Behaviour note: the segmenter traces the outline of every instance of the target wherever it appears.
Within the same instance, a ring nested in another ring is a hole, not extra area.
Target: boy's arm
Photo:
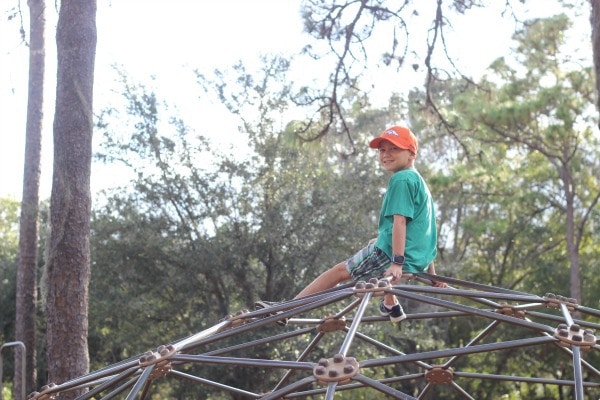
[[[406,239],[406,217],[399,215],[394,215],[392,233],[392,255],[404,255]],[[395,283],[399,281],[402,275],[402,265],[392,263],[385,273],[385,276],[392,275],[392,283]]]

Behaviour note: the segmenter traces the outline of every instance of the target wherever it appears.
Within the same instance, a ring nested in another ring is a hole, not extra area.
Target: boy
[[[434,259],[437,253],[437,235],[433,200],[426,183],[413,166],[418,150],[418,142],[413,133],[406,127],[394,126],[385,130],[381,135],[370,142],[369,146],[378,150],[380,163],[385,170],[393,173],[384,196],[379,218],[378,237],[370,241],[368,245],[349,259],[338,264],[323,273],[301,291],[295,298],[304,297],[331,288],[347,280],[367,280],[374,277],[392,276],[391,284],[399,282],[403,272],[416,273],[423,272],[426,268],[430,274],[435,274]],[[386,294],[380,304],[381,313],[388,316],[392,322],[399,322],[407,317],[394,294]],[[260,301],[256,303],[256,308],[266,308],[274,304],[269,302]],[[435,287],[448,287],[444,282],[434,282]],[[279,323],[285,326],[286,320]]]

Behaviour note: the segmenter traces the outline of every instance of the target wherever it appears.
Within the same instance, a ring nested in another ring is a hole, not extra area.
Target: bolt
[[[329,360],[324,358],[320,359],[318,364],[321,366],[326,367],[329,365]]]
[[[336,354],[333,358],[333,361],[336,363],[342,363],[345,359],[344,355],[340,354]]]
[[[326,370],[324,367],[320,366],[319,365],[316,369],[315,367],[315,372],[317,375],[321,375],[325,374]]]
[[[329,373],[329,377],[332,377],[333,378],[338,376],[338,372],[335,370],[330,370]]]
[[[595,335],[591,334],[586,332],[584,336],[584,340],[587,342],[594,343],[596,342],[596,338]]]
[[[562,337],[568,337],[568,335],[569,335],[567,330],[563,329],[559,329],[558,331],[558,335]]]

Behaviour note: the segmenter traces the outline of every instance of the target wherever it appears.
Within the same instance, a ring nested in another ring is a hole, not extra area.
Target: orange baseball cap
[[[399,148],[409,150],[417,155],[418,147],[418,142],[414,134],[408,128],[400,126],[394,126],[387,129],[378,137],[374,139],[369,143],[369,147],[377,149],[382,141],[386,140],[392,143]]]

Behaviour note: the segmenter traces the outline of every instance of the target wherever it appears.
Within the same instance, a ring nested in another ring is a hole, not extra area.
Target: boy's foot
[[[255,309],[257,310],[270,308],[276,306],[280,304],[280,302],[273,302],[260,300],[256,302],[255,303]],[[275,322],[281,326],[286,326],[288,321],[287,317],[282,319]],[[282,313],[282,311],[278,311],[270,314],[268,315],[276,315]]]
[[[381,314],[385,316],[389,316],[391,322],[399,322],[407,318],[407,316],[404,312],[402,307],[398,303],[391,307],[385,305],[383,299],[380,304],[380,310]]]

